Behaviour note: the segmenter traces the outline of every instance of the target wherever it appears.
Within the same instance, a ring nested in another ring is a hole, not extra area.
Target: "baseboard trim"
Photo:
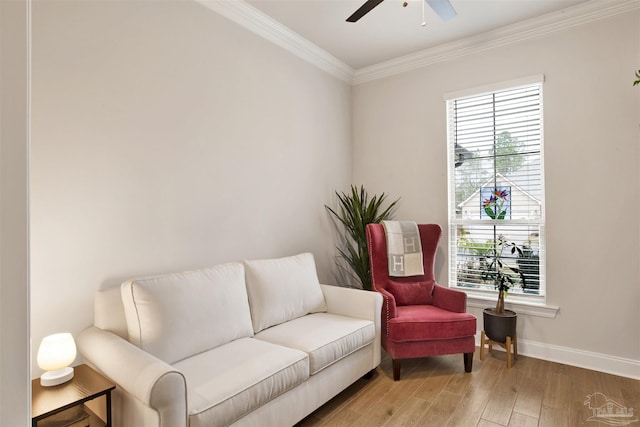
[[[571,348],[522,339],[518,339],[518,354],[540,359],[593,370],[634,379],[640,380],[640,360],[636,360]],[[476,342],[476,346],[480,347],[480,331],[478,331],[475,338]],[[502,348],[494,346],[494,349],[504,351]]]

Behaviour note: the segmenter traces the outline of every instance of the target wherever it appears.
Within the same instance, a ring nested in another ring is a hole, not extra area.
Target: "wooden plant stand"
[[[490,339],[486,336],[484,330],[481,333],[480,360],[484,360],[484,355],[485,343],[488,347],[488,351],[492,353],[492,347],[494,344],[503,347],[506,351],[506,358],[507,368],[511,368],[512,363],[511,360],[511,348],[513,348],[513,353],[515,361],[518,359],[517,342],[517,337],[512,338],[508,336],[506,338],[506,342],[504,343],[494,341]]]

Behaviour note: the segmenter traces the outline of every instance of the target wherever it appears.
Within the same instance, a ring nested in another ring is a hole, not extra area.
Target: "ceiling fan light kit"
[[[457,13],[451,4],[449,0],[425,0],[434,11],[443,21],[447,22],[457,16]],[[350,16],[345,20],[348,22],[356,22],[365,15],[381,3],[384,0],[368,0]],[[423,1],[422,6],[423,17],[422,26],[426,26],[426,22],[424,18],[424,3]],[[405,7],[409,4],[405,0],[402,5]]]

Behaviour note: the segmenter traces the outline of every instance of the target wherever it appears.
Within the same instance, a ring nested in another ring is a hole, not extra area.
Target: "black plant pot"
[[[513,339],[517,338],[516,337],[517,314],[514,311],[505,309],[505,314],[494,314],[494,309],[486,308],[483,312],[484,331],[487,337],[493,341],[505,344],[507,335]]]

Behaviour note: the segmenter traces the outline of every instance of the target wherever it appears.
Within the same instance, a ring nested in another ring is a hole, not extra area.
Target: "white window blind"
[[[494,291],[495,270],[499,264],[490,262],[497,254],[502,262],[501,272],[510,275],[514,284],[509,293],[528,295],[545,295],[544,267],[544,207],[542,97],[542,82],[479,94],[456,97],[447,100],[449,193],[449,274],[450,286],[467,290]]]

